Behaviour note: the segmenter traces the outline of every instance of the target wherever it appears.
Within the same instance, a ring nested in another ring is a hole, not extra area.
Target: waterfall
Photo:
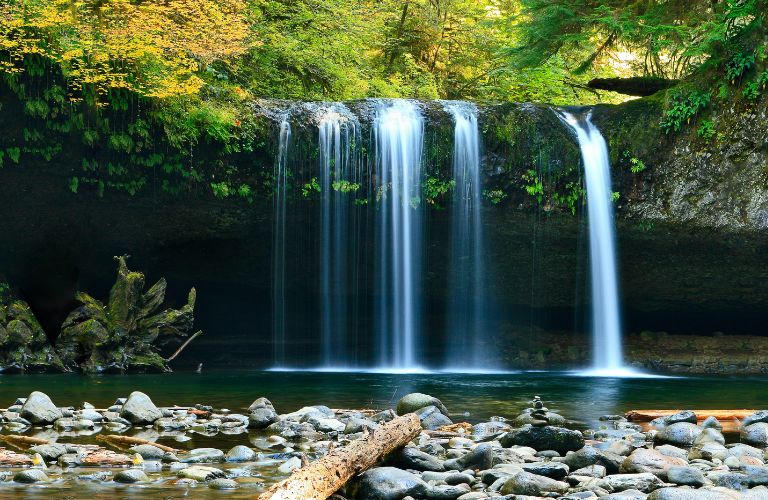
[[[481,218],[480,140],[476,105],[464,102],[443,102],[444,107],[454,118],[453,177],[455,181],[452,209],[451,256],[449,272],[449,294],[447,308],[447,366],[451,369],[467,369],[488,368],[488,355],[484,341],[486,339],[484,321],[486,315],[485,300],[483,232]]]
[[[562,118],[576,132],[584,164],[587,195],[591,277],[593,346],[593,364],[591,373],[597,375],[620,375],[628,372],[623,361],[621,324],[619,303],[615,229],[609,158],[607,144],[599,131],[591,122],[591,114],[582,119],[564,111]]]
[[[274,199],[273,270],[273,335],[274,363],[277,368],[285,365],[286,318],[286,214],[287,174],[288,153],[291,139],[291,127],[288,112],[280,118],[278,145],[274,169],[275,186]]]
[[[373,129],[376,151],[375,174],[376,198],[379,202],[377,230],[377,301],[379,364],[380,368],[392,368],[410,370],[418,368],[417,359],[422,295],[421,264],[422,257],[421,238],[423,211],[421,203],[421,166],[424,135],[424,120],[418,107],[411,101],[396,100],[378,103]]]
[[[346,297],[351,296],[349,271],[354,268],[350,258],[356,242],[352,234],[351,198],[359,187],[361,180],[355,145],[359,140],[359,125],[346,107],[337,104],[321,111],[318,122],[319,166],[319,182],[321,190],[321,228],[320,255],[322,360],[325,368],[349,366],[349,353],[347,325],[352,313]]]

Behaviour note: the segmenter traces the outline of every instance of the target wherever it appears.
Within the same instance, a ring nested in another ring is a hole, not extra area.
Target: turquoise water
[[[127,396],[132,390],[140,390],[150,395],[156,404],[163,406],[201,403],[229,409],[234,412],[243,411],[256,397],[265,396],[272,401],[279,412],[290,412],[304,405],[323,404],[333,408],[392,408],[399,398],[410,392],[425,392],[440,398],[457,418],[477,423],[495,415],[514,417],[536,395],[541,395],[549,408],[586,424],[594,423],[602,414],[622,413],[630,409],[647,408],[768,408],[768,395],[764,390],[767,377],[701,377],[616,379],[572,376],[561,373],[534,372],[509,374],[412,374],[235,371],[210,371],[202,373],[176,373],[152,375],[116,375],[91,377],[74,375],[0,375],[0,406],[11,405],[16,397],[25,396],[34,389],[48,393],[58,406],[79,405],[85,400],[101,408],[111,405],[117,397]]]
[[[156,404],[163,406],[202,403],[241,412],[258,396],[267,396],[280,412],[290,412],[304,405],[324,404],[334,408],[392,408],[399,398],[410,392],[425,392],[440,398],[452,413],[454,421],[479,422],[496,415],[512,418],[536,395],[541,395],[549,408],[579,422],[576,427],[596,427],[599,416],[641,408],[768,408],[765,390],[766,378],[747,378],[709,377],[615,379],[573,376],[561,373],[469,374],[410,374],[233,371],[211,371],[200,374],[190,373],[90,377],[73,375],[0,375],[0,406],[4,407],[33,390],[45,391],[60,406],[78,406],[87,401],[99,407],[105,407],[134,390],[140,390],[150,395]],[[53,483],[30,487],[8,482],[0,482],[0,498],[82,498],[101,499],[122,498],[167,499],[171,498],[238,499],[253,498],[267,486],[286,477],[275,465],[249,465],[252,477],[239,479],[240,489],[227,492],[211,490],[204,485],[188,488],[174,485],[175,473],[148,472],[152,483],[140,485],[118,485],[113,482],[90,482],[77,479],[77,475],[96,472],[95,468],[48,469],[55,479]],[[236,434],[161,433],[142,427],[133,427],[126,433],[181,449],[214,447],[226,450],[238,444],[261,448],[265,435],[253,430]],[[55,439],[59,442],[97,443],[94,435],[56,434],[49,429],[28,429],[24,435]],[[215,464],[224,470],[242,466],[234,464]]]

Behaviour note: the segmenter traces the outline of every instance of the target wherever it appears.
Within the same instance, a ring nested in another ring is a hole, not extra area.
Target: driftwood
[[[737,410],[692,410],[696,415],[698,420],[702,421],[711,416],[723,421],[735,418],[741,420],[754,413],[757,410],[739,409]],[[668,417],[683,410],[631,410],[624,414],[628,420],[636,422],[648,422],[657,418]]]
[[[100,448],[87,453],[81,460],[81,464],[84,466],[125,466],[133,464],[133,459],[127,455]]]
[[[32,465],[32,456],[22,453],[17,453],[0,447],[0,466],[5,467],[27,467]]]
[[[17,435],[0,435],[0,440],[10,445],[20,449],[26,449],[30,447],[45,444],[50,444],[50,441],[46,439]]]
[[[187,346],[190,343],[197,337],[202,334],[202,331],[198,331],[190,336],[172,355],[164,361],[169,362],[175,359]]]
[[[102,441],[113,446],[120,448],[130,447],[138,445],[152,445],[166,452],[176,453],[180,450],[144,439],[129,436],[113,435],[99,435],[95,438],[99,441]]]
[[[339,489],[353,476],[367,470],[388,454],[399,448],[404,446],[421,432],[420,422],[416,414],[408,414],[396,418],[379,426],[367,436],[354,441],[343,447],[335,448],[322,458],[293,472],[289,478],[272,486],[257,499],[260,500],[291,500],[295,499],[316,500],[325,500]]]

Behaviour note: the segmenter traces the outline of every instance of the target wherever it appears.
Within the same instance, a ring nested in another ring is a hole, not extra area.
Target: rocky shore
[[[34,487],[67,488],[70,492],[96,485],[103,489],[142,487],[148,497],[166,498],[170,491],[187,490],[189,497],[217,495],[216,490],[231,490],[229,498],[258,496],[268,485],[288,477],[292,471],[351,441],[367,436],[370,431],[401,414],[416,413],[423,429],[415,439],[373,468],[359,474],[335,495],[334,499],[397,500],[401,499],[470,500],[489,498],[642,499],[768,499],[768,468],[765,463],[768,440],[768,411],[759,411],[743,419],[735,432],[723,432],[723,425],[714,418],[701,419],[688,410],[653,421],[644,428],[618,415],[604,415],[599,429],[586,429],[547,408],[538,396],[520,415],[494,416],[473,425],[463,422],[434,396],[417,393],[404,396],[392,410],[335,410],[323,405],[304,407],[289,413],[279,413],[267,398],[258,398],[240,413],[204,405],[159,407],[145,394],[136,391],[103,409],[84,402],[76,407],[59,407],[44,393],[34,392],[2,411],[0,462],[0,492]],[[192,448],[183,446],[193,436],[203,436],[211,446]],[[224,448],[215,443],[232,443],[234,438],[242,443]]]

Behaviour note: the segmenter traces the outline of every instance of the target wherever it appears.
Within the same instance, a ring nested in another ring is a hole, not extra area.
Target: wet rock
[[[363,498],[367,500],[400,500],[407,496],[418,498],[425,497],[430,487],[416,475],[394,467],[380,467],[371,469],[358,476],[352,488],[354,498]]]
[[[509,494],[539,496],[549,493],[565,493],[568,489],[568,484],[564,482],[533,474],[524,471],[516,474],[505,481],[501,489],[501,493],[506,495]]]
[[[102,414],[92,409],[85,409],[75,413],[78,418],[92,421],[98,423],[103,422],[104,418]]]
[[[743,426],[740,432],[741,442],[758,447],[764,447],[768,446],[768,423],[764,422],[759,422],[744,426]]]
[[[370,420],[363,418],[354,417],[348,420],[344,429],[344,434],[352,434],[362,432],[367,429],[367,430],[371,431],[378,427],[378,424]]]
[[[646,493],[648,493],[663,486],[662,480],[650,473],[639,473],[637,474],[619,474],[606,476],[604,480],[614,491],[621,491],[630,489],[634,489]]]
[[[685,459],[687,459],[688,453],[686,450],[672,445],[664,444],[666,445],[656,446],[654,449],[660,453],[667,456]]]
[[[472,427],[472,437],[477,440],[507,432],[511,430],[511,426],[502,422],[497,422],[487,422],[476,424]]]
[[[46,425],[51,424],[58,419],[63,417],[62,411],[54,405],[50,398],[45,394],[38,391],[33,391],[26,400],[21,409],[19,416],[33,424],[38,425]]]
[[[405,469],[421,471],[426,471],[443,472],[445,468],[441,460],[433,456],[419,450],[411,446],[407,446],[394,454],[392,459],[393,465]]]
[[[224,458],[225,462],[244,462],[253,460],[256,454],[252,449],[246,446],[242,445],[237,445],[229,450],[226,454]]]
[[[327,433],[336,432],[343,432],[346,426],[345,424],[338,420],[334,418],[310,418],[307,422],[315,428],[319,432]]]
[[[67,447],[62,444],[52,443],[50,444],[46,444],[34,446],[28,450],[32,453],[36,453],[40,454],[43,459],[47,462],[57,460],[59,456],[60,456],[67,452]]]
[[[270,410],[274,413],[276,411],[271,401],[264,397],[260,397],[253,402],[248,408],[248,412],[253,412],[259,409],[265,408]]]
[[[183,468],[177,472],[178,477],[183,478],[192,479],[199,482],[203,482],[218,478],[223,478],[227,475],[221,470],[213,467],[209,467],[196,465],[191,467]]]
[[[478,469],[482,470],[489,469],[494,465],[494,450],[492,445],[488,443],[484,443],[478,445],[473,449],[461,457],[447,460],[443,463],[446,470],[455,470]]]
[[[209,488],[220,490],[229,490],[236,489],[240,486],[237,482],[231,479],[223,478],[212,479],[208,484]]]
[[[159,448],[155,446],[147,444],[142,444],[130,448],[131,452],[139,454],[144,460],[162,460],[164,457],[166,452]]]
[[[706,480],[702,472],[698,468],[687,466],[676,466],[668,468],[667,477],[668,482],[683,486],[687,486],[700,487],[706,484]]]
[[[163,416],[162,411],[156,407],[150,398],[145,394],[138,391],[133,391],[129,396],[122,408],[119,414],[120,417],[125,419],[134,425],[140,425],[151,424],[156,420]]]
[[[176,418],[163,417],[154,421],[153,427],[160,431],[181,431],[189,429],[189,424],[183,420],[176,419]]]
[[[524,471],[558,480],[567,476],[569,472],[569,467],[565,464],[557,462],[537,462],[524,464],[522,466]]]
[[[126,469],[128,470],[123,470],[117,473],[114,478],[114,482],[125,483],[138,483],[149,482],[150,480],[143,470],[139,469]]]
[[[412,393],[405,396],[399,400],[396,406],[396,413],[399,415],[403,415],[409,413],[415,413],[419,410],[430,406],[434,406],[444,415],[448,418],[449,414],[447,409],[440,400],[430,395],[419,393]]]
[[[663,479],[666,478],[667,471],[670,467],[679,466],[688,466],[688,461],[682,458],[678,458],[665,455],[653,449],[641,449],[634,450],[622,463],[619,470],[623,473],[651,473],[656,475]]]
[[[420,409],[415,412],[419,418],[423,429],[430,430],[434,430],[446,425],[452,424],[452,421],[435,406],[431,405]]]
[[[295,456],[290,458],[278,467],[278,471],[284,474],[288,474],[292,472],[292,471],[301,467],[301,459]]]
[[[660,444],[671,444],[676,446],[689,447],[695,443],[696,439],[703,430],[694,424],[686,422],[678,422],[670,425],[660,430],[655,436],[654,441]]]
[[[505,447],[510,447],[514,445],[525,446],[531,447],[537,450],[554,450],[561,454],[571,451],[580,450],[584,445],[584,438],[580,432],[556,426],[536,427],[527,425],[519,429],[515,429],[502,436],[499,441]]]
[[[624,459],[624,457],[602,450],[589,446],[585,446],[574,453],[569,453],[564,457],[554,460],[562,462],[569,466],[571,470],[575,470],[592,465],[601,465],[606,468],[608,473],[614,473],[619,471],[620,466]]]
[[[451,485],[467,484],[471,484],[475,477],[467,473],[459,472],[454,472],[452,473],[448,473],[444,478],[445,483]]]
[[[39,469],[27,469],[17,472],[13,477],[13,481],[20,483],[30,484],[32,483],[47,482],[50,480],[43,470]]]
[[[463,495],[468,493],[471,491],[469,486],[465,484],[458,485],[439,485],[430,487],[427,491],[426,496],[427,500],[455,500]]]
[[[254,409],[249,415],[249,427],[255,429],[263,429],[278,421],[279,418],[276,412],[271,408],[263,407]]]
[[[647,498],[647,500],[726,500],[730,498],[733,498],[716,491],[709,491],[701,489],[695,489],[675,487],[675,488],[666,487],[653,491]]]
[[[224,452],[221,450],[213,448],[198,448],[190,451],[189,454],[181,459],[181,463],[209,463],[222,462],[224,459]]]
[[[605,467],[601,465],[592,465],[580,468],[571,472],[572,475],[579,476],[585,476],[597,478],[601,478],[605,477],[607,473]]]

